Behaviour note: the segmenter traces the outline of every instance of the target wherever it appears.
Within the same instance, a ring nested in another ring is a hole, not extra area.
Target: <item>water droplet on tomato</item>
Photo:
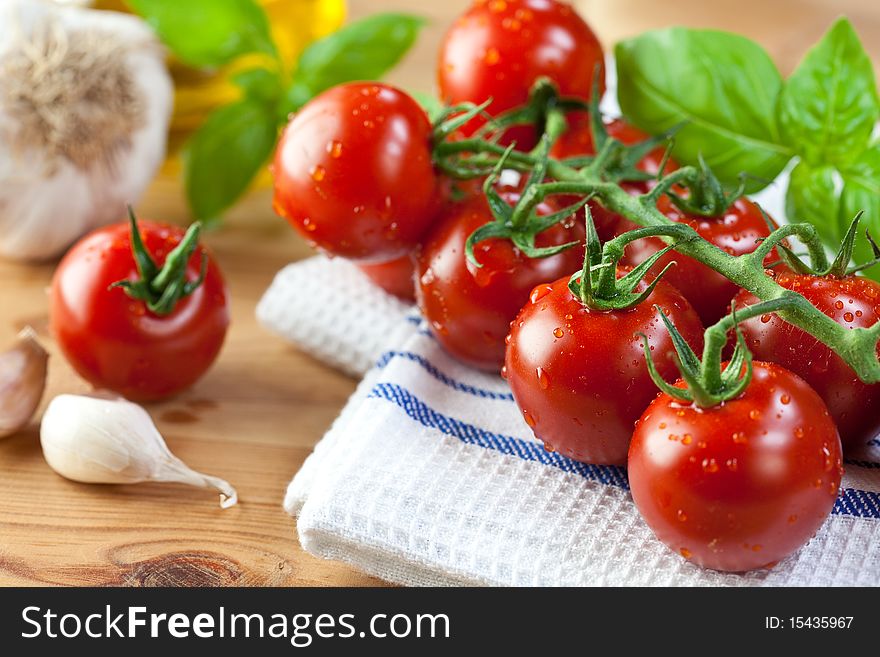
[[[686,512],[682,509],[678,509],[677,513],[677,517],[680,522],[684,522],[688,519],[687,518]]]
[[[550,444],[544,441],[543,446],[546,452],[553,453],[556,451],[554,447]]]
[[[500,371],[500,375],[503,379],[507,380],[508,378],[508,372],[507,367],[506,365],[502,366],[502,367]]]
[[[762,545],[758,544],[756,544],[751,547],[752,551],[757,552],[761,551],[762,549]]]
[[[530,428],[534,429],[536,422],[529,411],[524,409],[522,412],[523,417],[526,423]]]
[[[488,6],[489,10],[493,13],[500,13],[506,10],[507,6],[506,0],[491,0]]]
[[[738,462],[736,458],[732,458],[727,460],[726,460],[725,464],[728,469],[732,472],[736,472],[738,468]]]
[[[760,318],[760,321],[765,324],[769,322],[771,318],[771,314],[762,314]]]
[[[497,64],[500,60],[500,54],[498,50],[493,47],[488,48],[484,57],[484,61],[487,65],[491,66]]]
[[[316,165],[311,169],[310,174],[311,178],[316,182],[320,182],[323,181],[326,175],[326,171],[324,167],[320,165]]]
[[[692,555],[691,551],[685,547],[681,547],[679,551],[681,555],[682,556],[686,559],[690,559]]]
[[[843,309],[844,307],[844,303],[841,301],[839,300],[835,302],[834,307],[839,310]]]
[[[801,427],[796,427],[794,431],[794,436],[799,439],[803,437],[805,433],[803,428]]]
[[[549,378],[544,370],[539,366],[536,370],[536,375],[539,386],[544,390],[548,389],[549,385]]]
[[[660,422],[658,426],[659,429],[662,430],[666,428],[667,426],[668,425],[664,422]]]
[[[336,159],[341,156],[343,146],[342,143],[336,140],[333,140],[327,143],[327,151],[331,156],[332,158]]]
[[[683,445],[687,445],[691,444],[692,440],[692,435],[685,433],[681,441]]]
[[[791,401],[791,397],[787,394],[783,393],[780,398],[780,402],[784,405],[788,405]]]
[[[854,320],[854,316],[852,312],[846,311],[848,312],[844,313],[843,317],[846,322],[853,322]]]
[[[761,414],[757,409],[753,409],[749,411],[749,416],[752,420],[756,420],[760,418]]]
[[[543,298],[552,291],[552,286],[545,284],[541,284],[532,289],[529,297],[532,304],[535,304]]]
[[[718,472],[719,466],[714,458],[708,458],[702,460],[702,469],[709,474]]]
[[[558,327],[553,330],[553,335],[557,338],[562,338],[564,334],[564,332],[562,328]]]
[[[313,222],[307,217],[302,220],[302,225],[304,229],[309,232],[313,232],[317,229],[317,225]]]
[[[744,444],[748,442],[746,435],[742,432],[734,432],[732,435],[732,439],[734,443],[739,444]]]

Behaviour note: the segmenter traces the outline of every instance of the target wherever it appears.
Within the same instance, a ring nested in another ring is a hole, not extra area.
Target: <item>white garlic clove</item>
[[[234,488],[224,480],[194,471],[171,453],[148,413],[140,406],[121,398],[110,398],[98,395],[80,395],[64,394],[54,398],[44,414],[41,426],[41,442],[45,459],[51,468],[64,477],[78,482],[118,484],[146,482],[177,482],[199,487],[215,488],[220,491],[221,507],[227,508],[237,503],[237,494]]]
[[[36,410],[42,397],[46,384],[48,355],[38,341],[34,332],[29,326],[19,333],[16,344],[8,350],[0,354],[0,438],[4,438],[16,432],[27,424]]]

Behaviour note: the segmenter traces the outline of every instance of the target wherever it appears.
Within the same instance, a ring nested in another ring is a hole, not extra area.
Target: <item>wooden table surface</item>
[[[381,583],[342,564],[317,559],[302,551],[295,536],[295,522],[280,509],[284,488],[354,389],[356,383],[261,330],[254,318],[254,307],[276,271],[289,262],[309,255],[306,246],[271,211],[268,190],[256,190],[231,212],[224,227],[207,236],[228,279],[233,307],[233,323],[224,350],[212,370],[194,388],[174,400],[147,407],[173,451],[192,467],[227,479],[240,491],[240,505],[221,511],[214,493],[175,485],[103,486],[72,483],[52,473],[41,456],[36,419],[28,429],[0,442],[0,585],[108,585],[376,585]],[[677,23],[742,31],[763,43],[787,72],[837,15],[846,12],[855,22],[876,63],[880,58],[880,11],[864,0],[714,0],[680,0],[669,4],[645,0],[586,0],[576,3],[606,44],[650,28]],[[52,355],[45,403],[58,393],[86,391],[87,386],[73,374],[46,334],[47,312],[46,290],[54,265],[28,266],[0,262],[0,345],[8,343],[24,324],[35,327]],[[463,0],[426,3],[415,0],[353,0],[350,4],[352,17],[387,9],[409,10],[430,17],[431,23],[413,53],[390,78],[408,88],[430,91],[436,50],[446,26],[469,3]],[[158,178],[139,207],[141,215],[181,223],[189,222],[178,181],[172,177]]]

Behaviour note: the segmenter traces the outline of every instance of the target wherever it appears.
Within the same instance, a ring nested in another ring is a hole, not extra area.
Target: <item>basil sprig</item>
[[[767,185],[796,157],[786,197],[786,211],[791,220],[812,222],[828,245],[838,245],[857,211],[864,210],[863,224],[875,235],[880,234],[880,143],[875,136],[880,106],[872,64],[849,20],[841,17],[804,58],[796,70],[785,81],[762,47],[742,36],[717,31],[676,28],[649,32],[616,45],[620,105],[627,119],[655,135],[685,121],[686,125],[676,134],[674,154],[682,163],[697,164],[701,154],[724,183],[737,184],[742,173],[748,174],[746,191],[755,192]],[[854,259],[870,259],[872,251],[867,239],[858,240]],[[880,266],[864,272],[880,280]]]
[[[280,129],[287,121],[287,117],[316,95],[332,86],[349,81],[378,79],[396,64],[412,46],[424,22],[420,17],[397,13],[377,14],[350,24],[327,36],[313,42],[301,52],[295,65],[290,69],[281,62],[263,8],[253,0],[129,0],[129,4],[151,25],[168,48],[184,63],[199,68],[217,68],[243,56],[262,55],[254,58],[254,65],[231,78],[242,92],[239,99],[214,111],[184,147],[184,179],[187,198],[194,216],[204,222],[215,221],[240,197],[272,155]]]

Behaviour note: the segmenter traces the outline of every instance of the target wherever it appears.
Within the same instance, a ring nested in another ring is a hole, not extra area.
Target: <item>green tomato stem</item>
[[[693,182],[700,173],[693,167],[683,167],[662,178],[651,192],[635,197],[618,185],[602,178],[601,161],[612,156],[613,142],[612,146],[606,146],[590,164],[579,170],[551,158],[546,164],[548,175],[557,181],[534,186],[534,192],[522,200],[530,213],[545,197],[555,194],[575,194],[585,197],[595,197],[608,209],[641,226],[683,226],[685,239],[675,238],[675,250],[711,268],[765,302],[778,301],[780,318],[809,333],[837,353],[865,383],[880,383],[880,363],[877,356],[877,343],[880,338],[880,323],[870,328],[847,329],[820,311],[801,295],[780,286],[763,270],[763,257],[781,240],[790,235],[796,235],[803,240],[813,256],[821,262],[825,256],[810,224],[791,224],[776,231],[753,253],[740,256],[731,255],[705,240],[692,228],[673,222],[656,208],[657,198],[678,183]],[[467,157],[468,165],[489,166],[506,151],[501,146],[478,139],[456,142],[445,142],[437,146],[440,161],[451,155],[463,153],[475,154]],[[540,164],[535,155],[513,151],[509,156],[507,167],[528,172]],[[712,337],[713,350],[719,338]],[[670,237],[660,237],[669,243],[674,240]]]

